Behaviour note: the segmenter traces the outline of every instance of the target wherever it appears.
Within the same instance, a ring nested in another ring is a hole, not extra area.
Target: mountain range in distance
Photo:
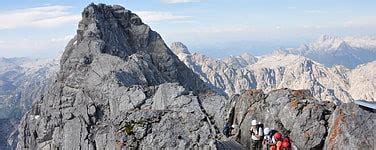
[[[289,53],[285,51],[278,50],[271,54],[257,57],[247,53],[237,56],[229,56],[222,59],[214,59],[198,53],[191,54],[186,46],[180,42],[175,42],[170,46],[172,50],[181,60],[205,81],[216,87],[218,87],[229,95],[235,94],[247,89],[261,89],[269,91],[282,88],[301,89],[309,89],[317,99],[338,102],[350,102],[356,99],[363,99],[371,101],[375,101],[375,79],[376,75],[374,70],[376,63],[375,58],[371,61],[364,64],[357,64],[357,67],[352,69],[341,65],[333,65],[333,66],[321,64],[319,61],[315,61],[305,56]]]

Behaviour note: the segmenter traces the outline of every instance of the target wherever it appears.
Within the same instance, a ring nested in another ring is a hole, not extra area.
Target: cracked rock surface
[[[19,130],[19,141],[16,149],[113,149],[118,148],[118,134],[128,135],[127,147],[136,149],[155,148],[179,149],[188,148],[204,148],[210,146],[210,143],[219,135],[219,127],[224,125],[222,119],[214,119],[224,115],[225,107],[216,108],[210,107],[219,104],[225,106],[226,98],[215,93],[187,67],[170,50],[166,45],[159,34],[151,30],[136,14],[119,6],[110,6],[102,4],[97,5],[92,4],[84,9],[81,20],[78,26],[77,34],[68,44],[60,62],[60,70],[54,83],[42,98],[34,103],[31,110],[23,118]]]
[[[281,89],[274,90],[269,93],[265,93],[261,90],[247,90],[241,94],[233,96],[231,100],[231,105],[227,110],[229,111],[228,118],[230,123],[239,125],[240,131],[238,137],[240,143],[247,147],[250,147],[250,135],[248,131],[251,127],[251,120],[256,119],[261,122],[267,127],[277,130],[290,137],[293,146],[299,149],[357,149],[361,148],[366,149],[370,149],[375,148],[375,128],[376,124],[375,120],[376,114],[372,111],[360,107],[352,103],[343,104],[337,107],[332,102],[320,102],[313,98],[312,94],[307,90],[298,90]]]

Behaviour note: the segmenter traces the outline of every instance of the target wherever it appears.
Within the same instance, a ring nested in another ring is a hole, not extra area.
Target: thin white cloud
[[[203,0],[162,0],[163,2],[171,4],[185,3],[200,2],[205,1]]]
[[[39,39],[26,38],[15,40],[10,40],[4,41],[4,43],[0,45],[1,56],[4,57],[47,57],[54,56],[60,51],[64,50],[64,46],[68,43],[66,39],[70,36],[65,36],[67,37],[57,38],[53,40]]]
[[[0,12],[0,29],[8,29],[22,27],[55,27],[63,25],[68,23],[72,23],[76,22],[80,20],[81,16],[77,14],[73,14],[69,12],[70,6],[54,5],[52,6],[46,6],[30,8],[13,10]]]
[[[304,10],[304,13],[315,14],[323,14],[328,13],[328,11],[320,10]]]
[[[168,21],[185,20],[190,18],[190,16],[186,16],[176,15],[171,12],[153,11],[137,11],[139,12],[134,12],[141,17],[143,21],[148,22]]]

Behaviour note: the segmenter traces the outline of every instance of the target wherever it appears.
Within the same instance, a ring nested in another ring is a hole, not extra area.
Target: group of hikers
[[[251,122],[251,126],[249,130],[251,145],[251,149],[254,150],[287,150],[291,148],[290,140],[288,136],[283,136],[282,133],[273,129],[268,128],[268,127],[264,128],[264,126],[261,122],[257,122],[257,120],[252,120]],[[239,134],[239,129],[238,125],[234,124],[231,127],[227,122],[223,130],[223,134],[227,137],[234,136],[238,136]]]

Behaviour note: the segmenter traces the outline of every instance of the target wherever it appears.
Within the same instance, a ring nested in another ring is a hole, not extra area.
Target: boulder
[[[247,90],[239,96],[235,98],[236,103],[234,107],[229,121],[233,124],[236,124],[240,126],[239,142],[248,148],[250,145],[250,135],[249,130],[251,127],[251,120],[255,119],[259,122],[261,122],[267,127],[279,131],[284,135],[290,137],[292,143],[299,149],[318,149],[323,147],[326,135],[327,135],[327,119],[333,109],[334,105],[331,103],[325,104],[318,101],[313,98],[309,91],[281,89],[279,90],[274,90],[267,94],[260,90]]]
[[[363,108],[353,103],[346,103],[348,104],[343,104],[336,109],[333,113],[329,120],[329,125],[330,129],[328,133],[328,137],[325,142],[325,148],[330,150],[335,149],[375,149],[376,145],[375,134],[376,136],[376,113],[366,108]]]

